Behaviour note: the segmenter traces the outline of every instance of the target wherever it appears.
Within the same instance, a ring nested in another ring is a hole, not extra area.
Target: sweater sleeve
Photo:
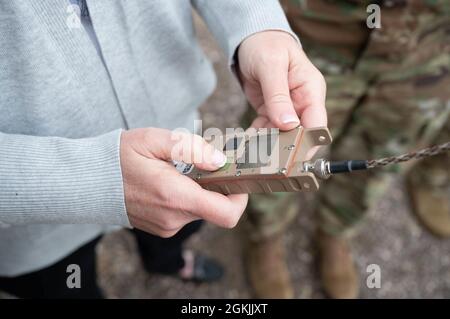
[[[124,200],[123,184],[120,164],[119,151],[121,130],[117,130],[107,134],[92,138],[72,139],[53,137],[42,137],[7,134],[0,133],[0,226],[35,224],[103,224],[129,226]]]
[[[267,30],[278,30],[288,32],[300,43],[297,37],[290,27],[283,10],[278,0],[192,0],[193,5],[205,21],[213,34],[225,51],[230,66],[234,63],[234,55],[238,47],[245,38],[255,33]]]

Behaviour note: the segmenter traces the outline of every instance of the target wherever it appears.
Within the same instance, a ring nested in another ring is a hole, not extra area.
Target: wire
[[[393,164],[430,157],[450,151],[450,141],[443,144],[437,145],[414,152],[412,152],[401,155],[372,160],[351,160],[331,162],[326,162],[323,160],[319,160],[308,169],[314,172],[318,177],[325,178],[332,174],[341,173],[346,173],[358,170],[372,169],[375,168]]]
[[[414,152],[407,153],[399,156],[395,156],[373,160],[367,161],[367,168],[370,169],[398,163],[407,161],[420,159],[433,156],[444,153],[450,151],[450,141],[443,144],[437,145]]]

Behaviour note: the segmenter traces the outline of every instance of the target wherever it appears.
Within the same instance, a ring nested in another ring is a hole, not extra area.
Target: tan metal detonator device
[[[314,173],[308,169],[306,155],[314,147],[328,145],[333,141],[327,127],[307,129],[300,126],[292,130],[284,132],[267,129],[256,130],[222,136],[218,145],[217,139],[209,141],[217,148],[222,149],[228,160],[226,164],[218,170],[213,172],[205,171],[193,167],[187,175],[193,179],[205,189],[225,194],[260,193],[316,191],[320,188]],[[265,152],[260,152],[263,147]]]

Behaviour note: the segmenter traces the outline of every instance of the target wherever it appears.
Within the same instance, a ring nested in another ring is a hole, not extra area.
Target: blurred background
[[[352,246],[361,279],[361,298],[450,298],[450,240],[438,240],[420,227],[410,209],[401,181],[393,178],[390,189],[372,210],[364,223],[360,227]],[[225,276],[219,283],[207,284],[184,283],[176,279],[158,275],[148,275],[144,270],[136,250],[136,245],[131,235],[126,231],[115,232],[104,237],[98,248],[98,263],[100,278],[100,284],[109,298],[247,298],[251,297],[242,262],[242,251],[239,227],[232,231],[219,229],[207,224],[202,230],[189,241],[188,245],[218,259],[225,266],[226,272]],[[302,212],[284,235],[287,243],[288,263],[295,289],[296,298],[324,298],[315,266],[316,250],[313,239],[314,229],[312,206],[312,197],[301,194],[298,199],[302,202]],[[226,59],[202,22],[196,18],[196,24],[201,43],[215,67],[218,78],[218,85],[216,91],[202,106],[203,129],[212,126],[222,129],[229,127],[239,127],[238,119],[246,107],[245,99],[237,83],[227,68]],[[368,289],[366,282],[369,273],[365,271],[369,264],[378,264],[381,269],[381,288]]]

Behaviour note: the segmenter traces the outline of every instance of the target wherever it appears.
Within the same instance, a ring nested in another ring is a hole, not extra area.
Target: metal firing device
[[[320,188],[316,178],[327,179],[333,174],[350,173],[354,171],[372,169],[442,154],[450,151],[450,141],[400,155],[370,160],[356,160],[330,161],[323,159],[309,160],[309,153],[314,147],[327,145],[331,144],[332,139],[327,127],[307,129],[298,127],[290,131],[282,132],[267,129],[253,130],[220,137],[209,140],[217,149],[222,149],[228,159],[226,164],[220,169],[213,172],[203,171],[196,168],[192,164],[174,163],[176,168],[182,173],[189,176],[206,189],[224,194],[288,192],[316,191]]]
[[[267,129],[255,130],[223,136],[208,141],[216,147],[222,150],[227,157],[228,161],[221,169],[211,172],[200,170],[194,167],[187,174],[204,188],[213,191],[224,194],[259,193],[316,191],[320,188],[316,177],[324,178],[326,174],[326,162],[309,163],[305,158],[313,147],[329,145],[332,139],[327,127],[307,129],[300,126],[292,130],[284,132]]]

